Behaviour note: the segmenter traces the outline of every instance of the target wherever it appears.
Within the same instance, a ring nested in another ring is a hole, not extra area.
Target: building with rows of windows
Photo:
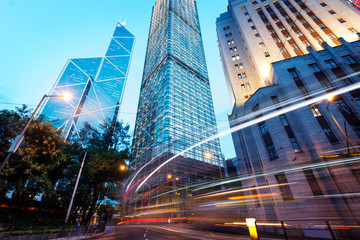
[[[229,117],[230,126],[240,128],[232,135],[238,162],[240,176],[257,176],[243,181],[243,186],[259,188],[248,193],[252,196],[257,196],[255,201],[248,203],[248,215],[261,220],[318,220],[331,219],[349,224],[359,223],[360,217],[360,202],[357,194],[360,190],[360,165],[358,161],[360,138],[360,90],[355,88],[360,81],[360,39],[359,28],[360,14],[344,2],[332,0],[322,1],[281,0],[277,1],[255,0],[229,0],[228,12],[222,14],[217,20],[217,30],[221,59],[229,92],[233,105],[233,110]],[[327,100],[314,102],[315,98],[342,89],[352,90]],[[241,129],[241,125],[250,121],[256,123]],[[349,164],[340,164],[347,160]]]
[[[211,180],[218,179],[224,174],[224,161],[220,149],[219,139],[191,148],[196,144],[216,134],[217,130],[211,93],[197,9],[195,0],[157,0],[154,5],[153,10],[137,114],[132,149],[136,171],[127,186],[126,201],[130,210],[128,216],[132,213],[139,216],[140,212],[150,218],[156,218],[184,216],[186,207],[192,196],[191,186]],[[158,211],[150,212],[149,207],[159,205]],[[160,207],[175,209],[170,212]],[[153,173],[150,179],[145,179]]]

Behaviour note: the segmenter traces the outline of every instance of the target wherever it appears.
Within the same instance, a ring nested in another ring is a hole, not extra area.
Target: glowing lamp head
[[[65,93],[60,96],[66,101],[68,101],[72,99],[72,98],[71,94],[67,93]]]
[[[125,165],[121,165],[120,168],[121,171],[125,171],[126,170],[126,166]]]
[[[210,152],[207,152],[205,155],[205,156],[207,159],[211,159],[212,155]]]
[[[176,181],[179,181],[179,178],[177,176]]]
[[[334,97],[335,96],[330,96],[326,99],[329,101],[332,101]]]
[[[172,177],[171,173],[170,175],[169,173],[167,176],[168,179],[171,179]]]
[[[246,223],[248,227],[255,227],[256,225],[256,219],[254,218],[246,218]]]

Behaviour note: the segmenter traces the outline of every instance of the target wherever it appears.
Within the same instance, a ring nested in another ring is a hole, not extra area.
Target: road
[[[115,227],[109,228],[105,234],[94,239],[105,240],[125,239],[128,240],[219,240],[249,240],[251,237],[244,236],[240,236],[229,234],[216,233],[207,231],[195,230],[185,225],[179,224],[172,224],[168,225],[131,225]]]

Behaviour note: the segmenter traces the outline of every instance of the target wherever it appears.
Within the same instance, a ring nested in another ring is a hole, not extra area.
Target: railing
[[[92,236],[96,235],[105,231],[105,225],[100,225],[78,226],[39,226],[35,227],[31,226],[30,227],[20,226],[5,226],[0,223],[0,240],[37,240],[60,239],[78,239],[84,236]]]

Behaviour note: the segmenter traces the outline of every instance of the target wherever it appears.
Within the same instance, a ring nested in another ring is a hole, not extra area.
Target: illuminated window
[[[322,2],[319,4],[323,7],[326,7],[328,5],[326,3]]]
[[[238,79],[242,79],[242,74],[238,74],[237,77],[238,75]]]
[[[264,46],[266,45],[262,42],[259,43],[260,48],[266,47]]]
[[[328,12],[332,15],[337,13],[333,10],[329,10]]]
[[[286,53],[287,51],[285,47],[281,47],[280,49],[281,53]]]
[[[252,30],[256,30],[256,28],[253,24],[251,27]]]
[[[270,57],[270,56],[269,52],[264,52],[265,57]]]
[[[277,44],[278,43],[282,41],[278,38],[274,38],[274,40]]]
[[[245,72],[243,72],[242,75],[243,78],[247,78],[247,76]]]
[[[260,36],[257,32],[255,35],[256,38],[260,38]]]

